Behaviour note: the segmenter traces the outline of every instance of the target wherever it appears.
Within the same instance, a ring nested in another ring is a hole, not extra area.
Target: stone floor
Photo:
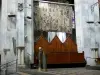
[[[30,69],[24,70],[21,75],[100,75],[100,70],[89,70],[85,68],[81,67],[83,68],[60,68],[48,69],[46,72],[42,71],[40,72],[36,69],[32,69],[34,70]]]
[[[47,73],[55,75],[99,75],[100,73],[100,71],[98,70],[88,70],[85,68],[62,68],[58,69],[48,69],[48,71],[44,73]]]

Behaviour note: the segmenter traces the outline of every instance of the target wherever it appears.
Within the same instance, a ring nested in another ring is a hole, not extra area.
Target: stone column
[[[21,67],[25,67],[24,58],[24,47],[18,47],[18,66]]]
[[[24,20],[24,16],[25,18],[24,13],[24,0],[17,0],[17,10],[16,14],[17,14],[16,18],[17,20],[16,24],[17,36],[17,43],[18,55],[18,59],[20,59],[18,66],[21,67],[23,67],[24,63],[24,46],[25,44],[24,39],[25,41],[24,36],[24,23],[25,25]]]
[[[95,52],[95,57],[98,58],[98,51]]]
[[[23,65],[25,65],[24,62],[24,50],[21,50],[21,65],[25,66]]]
[[[22,64],[20,62],[21,59],[20,58],[21,52],[20,54],[20,49],[18,49],[18,65]]]

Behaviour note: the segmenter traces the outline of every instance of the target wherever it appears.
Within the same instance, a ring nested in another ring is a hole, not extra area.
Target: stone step
[[[93,66],[87,65],[86,64],[86,69],[96,70],[100,70],[100,65]]]

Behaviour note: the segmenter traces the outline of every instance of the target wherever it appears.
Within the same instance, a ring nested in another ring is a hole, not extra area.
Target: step
[[[100,70],[100,65],[93,66],[87,65],[86,64],[86,69],[96,70]]]

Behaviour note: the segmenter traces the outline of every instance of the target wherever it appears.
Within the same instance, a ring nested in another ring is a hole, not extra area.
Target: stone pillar
[[[26,50],[25,51],[28,52],[29,55],[29,61],[28,62],[29,62],[29,64],[34,64],[34,13],[33,12],[34,11],[34,5],[33,5],[33,2],[34,0],[24,0],[25,3],[25,5],[27,8],[25,8],[25,13],[24,13],[26,17],[26,23],[25,24],[26,25],[25,28],[27,28],[25,29],[25,35],[27,38],[28,41],[26,41]],[[28,18],[27,17],[30,17],[30,19]],[[29,8],[31,8],[30,10]],[[31,5],[31,6],[30,6]],[[30,62],[29,61],[30,61]]]
[[[18,55],[17,53],[18,59],[18,66],[21,67],[25,67],[24,58],[25,54],[24,56],[24,47],[20,47],[16,48],[18,49]]]
[[[21,61],[20,57],[21,53],[20,55],[20,49],[18,49],[18,65],[20,65],[20,59]]]
[[[25,25],[24,20],[24,16],[25,18],[24,11],[24,0],[17,0],[17,13],[15,14],[17,14],[16,18],[17,22],[16,23],[17,37],[17,42],[18,56],[18,65],[19,67],[23,67],[24,65],[24,47],[25,43],[24,39],[25,41],[24,36],[24,23]]]
[[[95,57],[98,58],[98,51],[95,52]]]
[[[24,62],[24,50],[21,50],[21,65],[25,65]]]

